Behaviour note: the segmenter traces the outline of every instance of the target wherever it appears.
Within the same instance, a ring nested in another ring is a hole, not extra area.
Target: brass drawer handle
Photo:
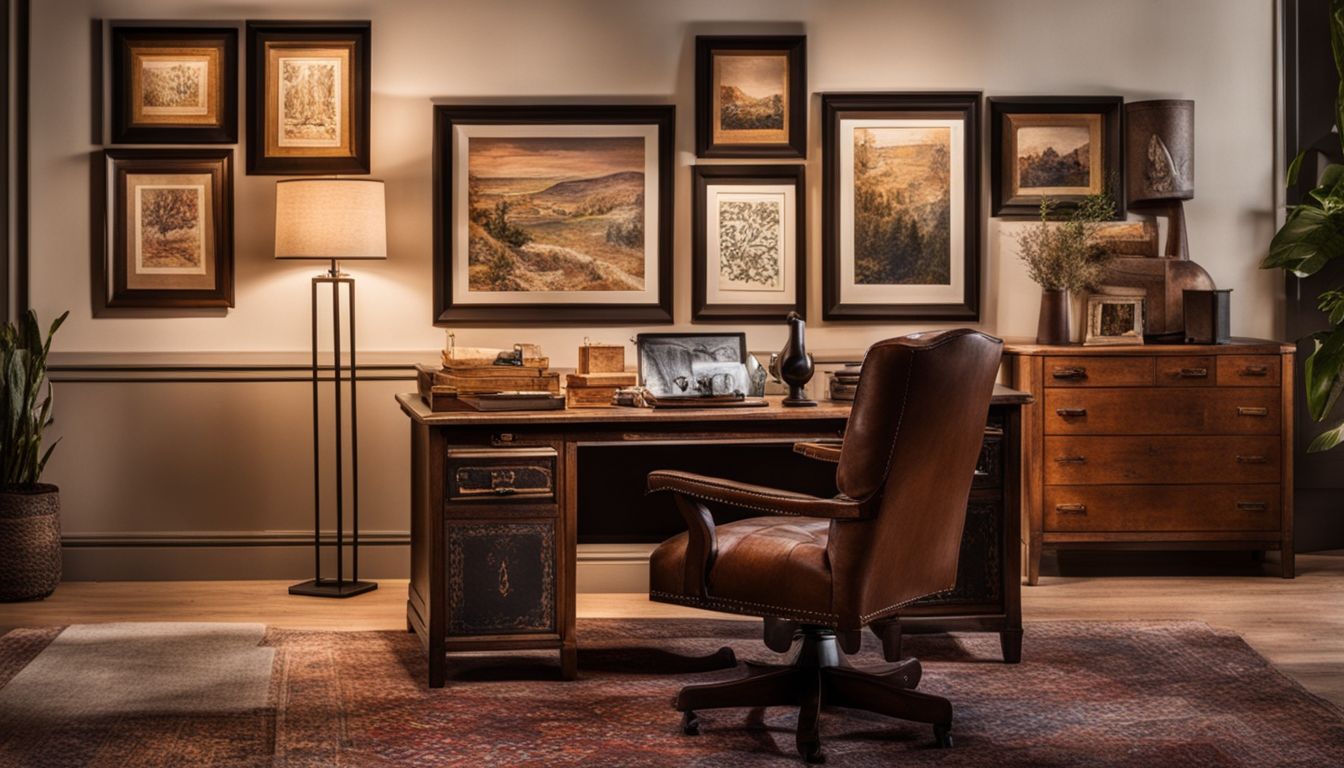
[[[1078,380],[1087,378],[1086,367],[1055,367],[1052,373],[1053,378],[1060,380]]]
[[[1236,412],[1238,416],[1259,417],[1266,417],[1268,414],[1268,409],[1264,407],[1237,407]]]
[[[1061,514],[1080,515],[1086,515],[1086,505],[1082,504],[1060,504],[1056,506],[1056,511]]]
[[[1073,456],[1061,456],[1056,458],[1055,461],[1062,464],[1081,464],[1086,462],[1086,457],[1077,455]]]
[[[973,473],[973,477],[979,478],[990,477],[990,472],[983,470],[977,468]]]
[[[1240,464],[1263,464],[1267,463],[1267,457],[1260,455],[1236,455],[1236,462]]]
[[[1207,368],[1181,368],[1178,375],[1182,378],[1207,378],[1209,372]]]
[[[1087,408],[1060,408],[1056,410],[1057,415],[1064,418],[1079,417],[1085,417],[1087,414]]]
[[[1264,511],[1268,509],[1268,504],[1264,502],[1237,501],[1236,504],[1237,509],[1243,511]]]
[[[1266,377],[1269,373],[1269,367],[1264,365],[1257,365],[1255,366],[1246,366],[1239,371],[1240,375],[1248,377]]]

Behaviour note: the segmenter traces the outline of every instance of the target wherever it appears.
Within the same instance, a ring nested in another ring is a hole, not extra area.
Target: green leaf
[[[1314,334],[1315,348],[1304,364],[1304,373],[1308,410],[1314,421],[1322,421],[1330,414],[1344,387],[1344,328],[1337,328],[1331,331]]]
[[[1284,268],[1299,277],[1306,277],[1318,271],[1329,261],[1344,252],[1344,215],[1337,213],[1333,216],[1322,209],[1304,205],[1293,208],[1283,226],[1274,236],[1267,256],[1261,263],[1261,269]]]
[[[1297,155],[1290,163],[1287,170],[1286,177],[1285,186],[1290,187],[1295,185],[1300,174],[1301,167],[1308,150],[1302,150]]]
[[[1327,451],[1335,447],[1344,441],[1344,420],[1341,420],[1330,429],[1316,436],[1310,444],[1307,450],[1308,453],[1315,453]]]

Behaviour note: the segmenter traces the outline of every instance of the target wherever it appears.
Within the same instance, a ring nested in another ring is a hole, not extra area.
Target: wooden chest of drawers
[[[1238,548],[1282,551],[1282,576],[1293,577],[1292,476],[1292,345],[1240,339],[1228,345],[1156,345],[1125,347],[1096,347],[1008,344],[1004,355],[1011,386],[1032,393],[1035,402],[1023,408],[1022,499],[1029,585],[1037,583],[1043,547],[1123,547]]]

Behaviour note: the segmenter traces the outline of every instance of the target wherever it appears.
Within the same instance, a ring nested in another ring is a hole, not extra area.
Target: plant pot
[[[1036,343],[1049,345],[1067,344],[1070,340],[1069,307],[1069,293],[1058,289],[1043,289],[1041,300]]]
[[[14,601],[45,598],[53,592],[61,578],[61,555],[58,487],[48,484],[36,484],[29,486],[11,486],[0,489],[0,601]]]

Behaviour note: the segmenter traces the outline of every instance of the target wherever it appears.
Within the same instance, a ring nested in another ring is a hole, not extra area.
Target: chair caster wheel
[[[953,740],[950,732],[951,724],[944,724],[934,725],[935,746],[941,749],[953,747]]]
[[[688,710],[683,713],[681,726],[683,734],[688,735],[698,735],[700,732],[700,725],[697,715],[692,711]]]

